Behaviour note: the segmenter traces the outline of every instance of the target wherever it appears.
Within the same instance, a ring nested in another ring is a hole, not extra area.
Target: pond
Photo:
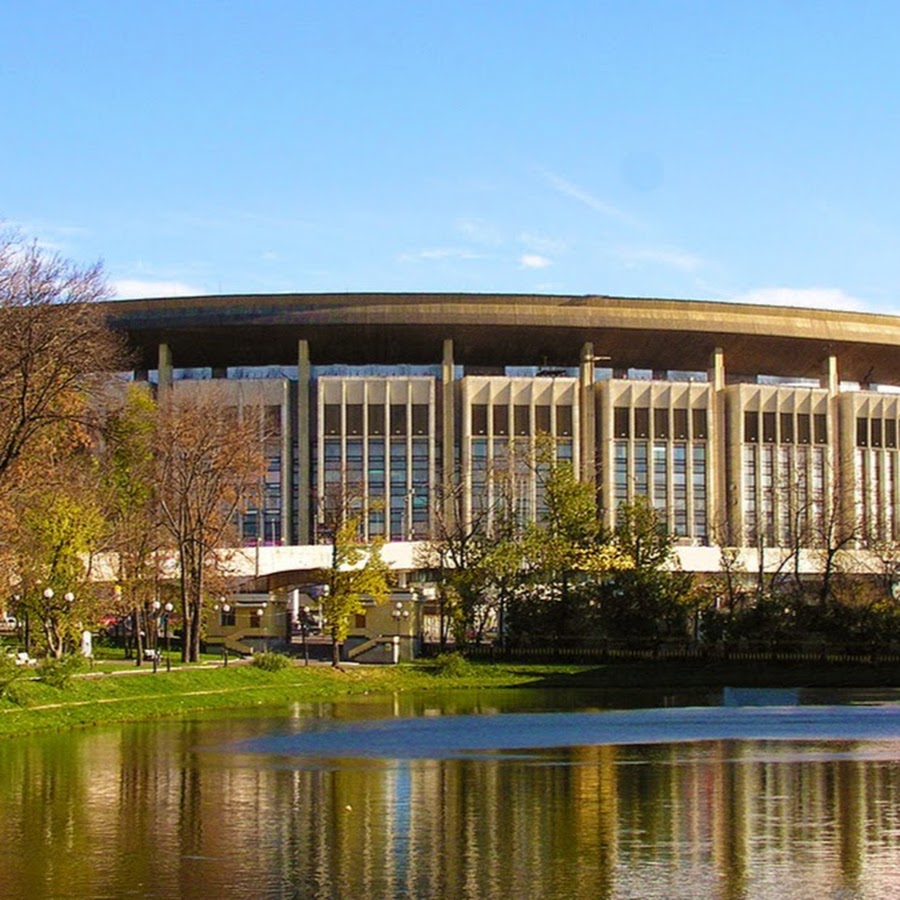
[[[694,693],[505,690],[368,698],[53,735],[0,742],[0,896],[19,898],[284,898],[493,897],[678,898],[896,898],[900,881],[900,692],[722,691]]]

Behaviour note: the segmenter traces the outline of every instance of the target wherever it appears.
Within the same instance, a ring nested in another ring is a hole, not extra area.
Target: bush
[[[471,666],[467,659],[461,654],[457,652],[444,652],[435,657],[431,663],[433,674],[440,677],[456,678],[466,676],[471,670]]]
[[[39,680],[51,686],[61,690],[65,689],[69,684],[73,675],[83,670],[85,663],[83,657],[73,654],[59,658],[48,657],[42,660],[37,666],[36,673]]]
[[[270,672],[279,671],[292,666],[292,660],[287,655],[272,651],[263,651],[253,655],[250,663],[254,666]]]
[[[0,697],[19,704],[20,691],[17,683],[25,674],[25,667],[16,664],[15,659],[3,653],[0,656]]]

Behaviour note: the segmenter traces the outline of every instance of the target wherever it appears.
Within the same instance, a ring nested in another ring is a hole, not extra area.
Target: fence
[[[900,646],[893,644],[859,644],[848,642],[839,644],[818,642],[739,642],[710,644],[687,641],[626,641],[574,638],[531,639],[528,643],[507,643],[506,647],[495,643],[472,644],[459,648],[467,658],[478,661],[595,664],[621,662],[654,661],[679,661],[699,663],[734,662],[756,662],[810,664],[900,664]],[[425,655],[432,655],[440,651],[438,645],[430,644],[425,647]]]

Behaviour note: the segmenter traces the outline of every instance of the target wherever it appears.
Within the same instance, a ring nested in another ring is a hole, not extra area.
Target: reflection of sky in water
[[[715,708],[688,708],[566,713],[513,713],[497,715],[467,715],[354,722],[317,722],[314,729],[291,734],[269,735],[241,743],[240,751],[308,757],[423,759],[450,758],[482,753],[509,752],[580,746],[683,743],[713,740],[802,741],[900,741],[900,706],[731,706]],[[887,758],[898,758],[895,747]]]

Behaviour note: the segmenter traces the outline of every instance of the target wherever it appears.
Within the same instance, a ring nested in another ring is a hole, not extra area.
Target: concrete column
[[[727,536],[732,532],[732,526],[729,521],[730,511],[728,501],[726,462],[729,458],[726,446],[726,403],[725,388],[726,380],[724,352],[721,348],[716,348],[711,355],[708,376],[710,391],[708,422],[709,431],[708,444],[708,452],[710,533],[714,544],[730,540]]]
[[[281,520],[281,543],[287,545],[293,543],[292,521],[293,517],[292,490],[292,433],[290,392],[291,388],[290,382],[285,379],[281,400],[281,407],[283,411],[281,442],[281,491],[282,497]]]
[[[836,512],[844,523],[852,522],[855,515],[855,496],[856,492],[855,475],[855,416],[850,415],[850,440],[844,435],[841,420],[839,365],[837,357],[832,354],[824,360],[820,377],[820,384],[829,394],[827,419],[828,439],[828,460],[825,490],[826,517],[831,517]],[[833,503],[839,504],[839,508],[834,510]]]
[[[440,393],[441,399],[442,458],[441,487],[444,507],[443,511],[444,521],[447,528],[453,528],[455,515],[454,492],[453,487],[458,476],[455,463],[455,448],[456,444],[455,413],[454,352],[453,339],[444,339],[443,344],[443,352]]]
[[[615,443],[613,413],[615,402],[613,395],[615,382],[607,381],[600,385],[599,397],[600,401],[599,410],[600,414],[601,432],[599,448],[600,452],[600,480],[601,486],[600,499],[604,525],[611,530],[615,524],[615,492],[613,458],[613,451]]]
[[[298,507],[297,524],[298,542],[302,545],[312,543],[310,514],[310,499],[312,490],[311,479],[310,450],[312,441],[311,428],[310,401],[311,369],[308,340],[299,340],[298,348],[297,420],[296,424],[298,473]]]
[[[172,387],[173,379],[173,371],[172,356],[170,348],[167,343],[160,343],[158,350],[158,386],[160,393]]]
[[[579,373],[579,435],[580,479],[589,483],[595,482],[597,469],[596,450],[596,425],[594,379],[594,343],[588,342],[582,346]]]

